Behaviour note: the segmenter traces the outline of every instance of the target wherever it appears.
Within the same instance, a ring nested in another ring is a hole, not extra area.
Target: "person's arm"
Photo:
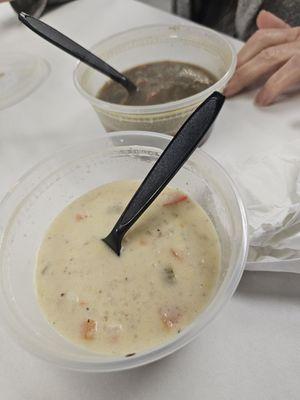
[[[279,95],[294,87],[297,88],[300,83],[300,27],[291,27],[283,21],[274,15],[265,11],[261,11],[257,18],[257,23],[258,31],[253,34],[238,54],[238,58],[237,69],[233,77],[227,86],[224,93],[228,97],[233,96],[248,87],[265,78],[265,84],[258,93],[255,100],[258,105],[266,106],[272,103],[277,99]]]

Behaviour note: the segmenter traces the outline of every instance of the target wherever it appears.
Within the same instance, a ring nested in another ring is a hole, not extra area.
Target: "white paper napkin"
[[[283,271],[300,273],[300,139],[272,149],[265,153],[252,156],[238,166],[229,161],[224,162],[226,168],[235,181],[244,200],[248,211],[250,246],[247,269],[257,270]]]

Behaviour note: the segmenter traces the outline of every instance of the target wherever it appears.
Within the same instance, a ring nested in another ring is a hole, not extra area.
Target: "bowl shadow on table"
[[[179,378],[187,375],[186,371],[182,370],[182,365],[186,365],[191,359],[194,348],[192,343],[173,354],[167,357],[147,365],[129,370],[102,374],[96,373],[83,374],[80,372],[68,371],[64,371],[62,380],[69,386],[73,388],[77,385],[93,388],[93,393],[106,394],[108,398],[120,399],[131,398],[134,393],[134,398],[143,398],[146,393],[160,393],[161,389],[157,383],[161,381],[163,375],[164,385],[170,384],[170,395],[172,391],[171,382],[173,382],[175,374]],[[197,346],[201,345],[198,340]]]
[[[290,273],[266,272],[252,272],[246,271],[243,275],[235,295],[237,296],[252,297],[261,300],[276,300],[290,302],[294,302],[297,298],[300,303],[300,274]]]

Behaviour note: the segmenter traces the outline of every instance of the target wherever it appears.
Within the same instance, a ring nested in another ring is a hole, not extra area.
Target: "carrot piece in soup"
[[[179,251],[172,248],[171,247],[170,251],[173,256],[180,261],[184,260],[183,259],[183,256],[182,255]]]
[[[163,206],[171,206],[176,205],[180,203],[188,200],[188,196],[186,195],[180,195],[164,203]]]
[[[89,340],[90,340],[94,339],[97,329],[97,322],[91,319],[88,319],[82,323],[81,328],[81,334],[84,339]]]
[[[78,222],[83,220],[87,218],[88,216],[89,215],[78,213],[75,215],[76,222],[77,220]]]
[[[160,310],[160,314],[161,320],[164,326],[169,329],[173,328],[173,326],[179,322],[182,316],[181,312],[179,311],[178,307],[168,307]]]

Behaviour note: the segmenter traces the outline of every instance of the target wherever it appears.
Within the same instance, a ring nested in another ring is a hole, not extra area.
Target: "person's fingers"
[[[261,51],[260,53],[239,68],[238,68],[230,81],[224,91],[225,96],[229,97],[234,95],[243,89],[255,83],[265,75],[277,69],[294,55],[300,53],[300,41],[295,41],[295,42],[284,44],[277,46],[270,47]]]
[[[266,106],[274,102],[278,96],[294,86],[300,85],[300,53],[295,55],[286,63],[274,74],[271,76],[257,95],[255,100],[258,105],[262,106]]]
[[[260,29],[268,29],[277,28],[281,29],[282,28],[287,28],[291,26],[285,22],[281,19],[270,12],[263,10],[261,10],[258,15],[256,21],[257,27]]]
[[[240,51],[238,55],[237,67],[240,67],[264,49],[273,46],[279,45],[284,43],[293,42],[299,38],[300,38],[300,27],[294,27],[296,28],[282,29],[265,29],[256,31],[250,38],[244,46]]]

